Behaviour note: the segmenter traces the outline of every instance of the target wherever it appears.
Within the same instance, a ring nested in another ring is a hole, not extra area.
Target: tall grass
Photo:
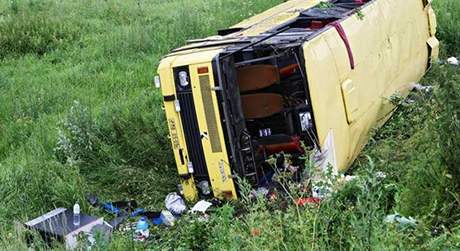
[[[458,28],[460,25],[459,12],[460,14],[460,2],[452,0],[434,0],[433,3],[436,10],[438,22],[438,36],[441,40],[444,47],[444,53],[449,56],[455,56],[460,57],[460,34]]]
[[[161,95],[150,86],[159,59],[171,49],[184,44],[187,39],[203,37],[281,2],[281,0],[178,0],[168,1],[116,0],[36,1],[0,1],[0,200],[0,249],[26,250],[22,233],[14,228],[14,221],[24,221],[56,207],[70,207],[76,201],[82,202],[85,210],[84,196],[88,193],[95,193],[108,200],[133,198],[153,210],[162,208],[164,194],[174,189],[176,177],[161,106]],[[192,216],[183,217],[173,229],[155,229],[158,236],[148,248],[167,249],[254,250],[283,249],[318,250],[373,249],[380,250],[437,249],[458,247],[460,233],[458,227],[459,134],[458,103],[460,76],[458,68],[437,64],[423,82],[435,86],[434,93],[417,94],[410,97],[415,103],[405,101],[385,128],[377,133],[364,152],[372,161],[363,155],[357,162],[354,172],[361,177],[355,182],[348,184],[320,207],[298,208],[288,201],[284,208],[260,200],[241,204],[228,204],[214,212],[207,222]],[[443,45],[443,55],[460,55],[460,2],[455,0],[438,0],[434,2],[439,19],[439,36]],[[132,242],[131,237],[117,234],[111,243],[100,243],[94,250],[141,250],[146,247]],[[396,212],[419,219],[418,228],[401,230],[396,226],[382,223],[384,216]],[[375,171],[384,171],[388,177],[382,181],[375,178]]]
[[[7,229],[16,220],[22,221],[58,206],[70,206],[77,200],[83,201],[86,193],[94,193],[108,200],[133,198],[150,207],[161,207],[164,195],[175,188],[175,170],[162,108],[161,95],[152,86],[151,82],[160,58],[174,47],[184,44],[185,40],[213,34],[217,31],[280,2],[275,0],[227,1],[182,0],[168,1],[139,1],[97,0],[57,1],[45,0],[37,1],[15,0],[0,2],[0,181],[0,196],[2,203],[0,210],[0,221]]]

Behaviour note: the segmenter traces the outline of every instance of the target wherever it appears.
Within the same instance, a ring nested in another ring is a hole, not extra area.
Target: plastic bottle
[[[146,218],[144,217],[143,217],[136,223],[135,239],[139,241],[145,241],[148,237],[149,239],[149,225]]]
[[[139,221],[138,221],[136,226],[136,230],[143,231],[148,230],[149,226],[146,218],[145,217],[141,217]]]
[[[79,226],[80,224],[80,207],[78,203],[76,203],[73,208],[73,222],[74,226]]]

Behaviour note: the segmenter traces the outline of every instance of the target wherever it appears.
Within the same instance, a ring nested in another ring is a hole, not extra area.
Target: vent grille
[[[215,109],[212,100],[212,92],[210,80],[209,75],[199,77],[201,92],[204,109],[206,120],[208,131],[209,138],[211,145],[212,151],[213,153],[222,152],[222,150],[216,118]]]
[[[180,113],[187,149],[189,161],[192,162],[194,170],[194,176],[201,178],[208,178],[207,168],[203,149],[201,139],[201,134],[199,128],[193,96],[192,90],[190,86],[183,88],[178,85],[178,77],[177,77],[179,70],[184,72],[185,68],[180,68],[175,71],[176,79],[176,83],[177,97],[179,101],[181,109]],[[188,72],[188,68],[186,71]]]

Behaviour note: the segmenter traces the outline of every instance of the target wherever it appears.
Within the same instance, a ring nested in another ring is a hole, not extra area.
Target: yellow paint
[[[227,47],[224,45],[220,45],[224,40],[226,44],[239,41],[240,38],[250,36],[255,36],[274,28],[297,17],[301,11],[311,8],[320,2],[320,0],[291,0],[270,9],[260,14],[256,15],[231,27],[234,28],[244,28],[243,31],[234,33],[220,38],[212,37],[206,38],[210,41],[192,43],[180,48],[181,52],[172,53],[168,56],[187,55],[191,52],[193,53],[203,51],[209,51],[209,48],[191,49],[198,46],[209,46],[214,47],[210,50]],[[190,50],[184,53],[182,50]]]
[[[342,94],[348,123],[350,124],[354,122],[356,119],[357,115],[359,111],[359,97],[357,96],[357,92],[352,80],[347,79],[346,81],[342,83],[341,88],[342,86]]]
[[[361,10],[363,16],[362,20],[355,15],[341,22],[350,43],[355,61],[355,70],[351,69],[347,52],[343,42],[335,29],[331,28],[322,34],[304,44],[304,50],[309,87],[318,135],[321,145],[325,141],[329,131],[333,129],[336,150],[337,168],[342,171],[348,168],[368,141],[371,129],[387,120],[394,106],[387,100],[393,95],[408,96],[411,84],[418,81],[425,73],[429,57],[427,41],[431,36],[433,26],[429,26],[428,18],[431,14],[431,8],[424,9],[423,0],[407,0],[403,1],[377,0]],[[352,107],[350,98],[359,100],[359,110],[357,114],[353,114],[351,124],[347,118],[347,107]],[[432,42],[435,48],[437,43]],[[351,98],[350,91],[354,93]],[[352,88],[349,83],[354,83]]]
[[[205,154],[206,162],[214,196],[222,199],[226,197],[224,192],[231,192],[232,198],[236,199],[236,192],[235,185],[231,176],[231,169],[229,163],[227,150],[225,148],[225,141],[223,132],[224,128],[220,127],[218,131],[220,143],[222,141],[222,152],[213,153],[211,147],[210,139],[203,138],[202,143]],[[190,66],[190,72],[196,111],[199,124],[200,132],[209,132],[204,111],[205,109],[202,101],[201,90],[202,86],[200,85],[199,76],[196,70],[201,67],[207,67],[211,70],[212,68],[211,63],[204,63],[202,64],[195,64]],[[212,104],[214,105],[215,117],[216,121],[220,124],[221,119],[217,97],[214,90],[213,92],[212,97]],[[211,71],[210,73],[205,75],[209,76],[211,85],[214,86],[214,77]]]
[[[245,28],[245,30],[239,33],[234,34],[230,35],[233,37],[248,36],[253,36],[258,35],[277,26],[297,17],[299,13],[316,5],[321,1],[319,0],[291,0],[277,6],[269,10],[258,15],[252,17],[232,27],[235,28]]]
[[[341,21],[350,43],[355,61],[355,70],[351,69],[348,55],[344,43],[334,28],[330,28],[308,41],[303,46],[309,88],[320,146],[325,148],[327,139],[334,141],[328,143],[336,148],[334,159],[339,170],[346,170],[352,163],[368,140],[371,129],[381,125],[389,118],[394,107],[388,100],[394,94],[406,96],[410,89],[411,83],[417,82],[425,73],[429,58],[436,59],[439,53],[439,42],[436,38],[436,18],[431,6],[431,0],[376,0],[362,8],[360,17],[353,15]],[[210,41],[192,43],[169,55],[162,60],[158,70],[162,84],[162,92],[164,96],[175,95],[173,76],[173,67],[189,66],[200,132],[208,132],[197,70],[198,67],[208,66],[210,82],[215,83],[211,62],[225,47],[243,37],[258,35],[297,17],[300,11],[307,9],[317,4],[321,0],[291,0],[233,26],[245,30],[224,37],[207,39]],[[236,200],[236,188],[231,173],[222,125],[219,123],[219,137],[223,152],[213,153],[209,141],[205,139],[202,142],[214,195],[220,198],[231,192],[232,198]],[[188,175],[187,166],[180,163],[179,148],[188,156],[180,115],[175,111],[174,102],[164,102],[179,175]],[[197,189],[192,175],[191,179],[181,181],[187,200],[197,200]],[[212,93],[212,101],[217,121],[221,122],[216,94]],[[208,45],[208,48],[194,48],[198,45]]]
[[[211,64],[212,60],[221,50],[208,50],[195,53],[189,53],[184,56],[171,56],[162,60],[158,72],[160,76],[162,85],[162,92],[164,96],[175,95],[175,89],[173,77],[173,68],[180,66],[189,65],[190,75],[198,120],[200,132],[208,132],[201,94],[201,87],[199,83],[199,76],[196,70],[201,67],[208,67],[210,82],[214,87],[214,78]],[[229,163],[227,151],[225,147],[225,143],[222,125],[218,123],[219,127],[219,139],[222,143],[222,152],[218,153],[212,153],[209,140],[203,139],[202,144],[205,152],[205,156],[214,196],[220,198],[227,198],[231,192],[231,198],[236,199],[237,195],[235,185],[231,175],[231,171]],[[180,160],[179,149],[182,149],[186,160],[188,155],[180,114],[175,111],[174,101],[165,102],[165,110],[170,130],[172,144],[174,149],[174,137],[171,134],[177,134],[179,139],[179,148],[173,150],[174,151],[179,175],[188,175],[187,161],[182,165]],[[182,180],[182,185],[184,190],[185,196],[188,200],[197,200],[197,189],[192,178],[188,180]],[[216,120],[220,123],[220,116],[216,93],[214,91],[212,97],[212,102],[214,106]],[[171,128],[171,123],[175,123],[175,133]]]
[[[174,102],[168,101],[170,102],[164,102],[165,110],[167,117],[168,124],[170,131],[174,154],[179,175],[188,175],[187,160],[182,166],[179,154],[179,150],[182,150],[186,155],[187,153],[184,135],[182,127],[182,122],[180,116],[175,109]],[[161,63],[159,67],[158,72],[160,76],[162,84],[162,92],[164,96],[175,95],[175,89],[173,77],[172,58],[165,58]],[[181,182],[184,192],[184,196],[189,200],[193,201],[198,198],[198,194],[196,186],[194,181],[193,176],[188,180],[182,180]],[[175,148],[175,144],[173,136],[172,123],[174,125],[178,139],[179,146]]]

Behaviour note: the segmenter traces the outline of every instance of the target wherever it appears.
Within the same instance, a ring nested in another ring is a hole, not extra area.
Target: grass
[[[85,194],[95,193],[107,200],[134,198],[151,209],[162,209],[164,194],[174,189],[176,176],[161,107],[161,95],[152,87],[151,80],[160,58],[171,49],[183,44],[188,39],[206,36],[281,2],[277,0],[192,0],[154,1],[86,0],[69,1],[33,0],[5,0],[0,2],[0,199],[0,248],[12,250],[26,250],[26,245],[22,242],[23,232],[14,227],[14,222],[21,222],[57,207],[71,207],[75,201],[81,201],[85,211],[90,210],[84,202]],[[416,103],[403,103],[389,123],[374,136],[353,171],[361,176],[357,181],[343,188],[330,203],[321,204],[321,208],[299,209],[288,203],[288,208],[280,209],[274,204],[259,201],[225,206],[212,215],[208,222],[201,222],[192,217],[185,217],[173,229],[154,229],[158,236],[149,247],[155,249],[247,249],[434,249],[451,248],[459,243],[458,217],[459,185],[459,115],[460,73],[458,69],[438,63],[422,82],[435,86],[434,94],[415,94],[411,97]],[[434,5],[438,14],[439,34],[443,46],[442,57],[460,56],[460,2],[453,0],[436,0]],[[385,215],[395,212],[418,218],[420,223],[416,229],[402,230],[382,222]],[[111,243],[100,243],[99,250],[144,249],[143,245],[133,243],[129,236],[117,235]],[[389,177],[383,181],[375,180],[376,171],[384,171]]]
[[[34,206],[20,210],[23,215],[34,215],[53,206],[68,206],[87,192],[93,192],[111,199],[123,199],[132,197],[153,206],[161,204],[164,192],[174,189],[176,181],[170,177],[176,177],[164,120],[160,95],[152,86],[151,81],[160,58],[171,49],[185,43],[185,40],[211,34],[216,30],[275,5],[278,1],[215,1],[211,3],[204,1],[97,1],[82,0],[61,2],[51,1],[0,1],[0,111],[0,162],[2,166],[0,177],[8,182],[0,188],[0,194],[10,196],[14,201],[23,196],[30,196],[19,190],[10,192],[17,181],[45,174],[58,179],[82,180],[82,186],[68,186],[72,191],[58,196],[60,200],[43,203],[42,196],[49,196],[44,191],[27,201]],[[1,208],[0,219],[8,223],[17,218],[17,207],[6,206]],[[52,177],[47,183],[35,182],[28,184],[32,190],[42,191],[57,185]],[[23,165],[30,166],[30,173],[12,172]]]

